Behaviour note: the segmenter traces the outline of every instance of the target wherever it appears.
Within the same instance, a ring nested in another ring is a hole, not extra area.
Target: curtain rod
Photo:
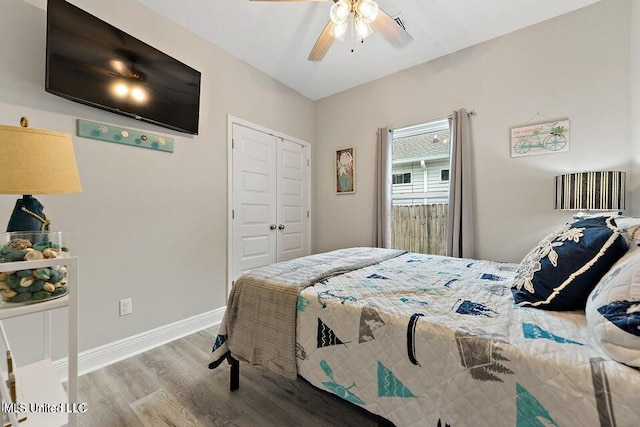
[[[424,125],[426,123],[435,122],[437,121],[451,119],[453,115],[451,113],[450,115],[436,119],[426,120],[422,122],[410,125],[400,127],[396,128],[388,128],[391,130],[409,128],[411,127]],[[467,111],[468,115],[474,116],[477,114],[475,110],[473,109]]]
[[[419,124],[405,126],[403,127],[419,126],[420,124],[427,123],[440,120],[448,119],[452,118],[453,114],[451,114],[445,117],[431,120],[427,120]],[[476,111],[474,109],[470,109],[472,110],[467,111],[468,115],[476,115]]]
[[[470,109],[472,110],[467,111],[468,115],[474,116],[475,114],[476,116],[476,111],[474,109]],[[453,115],[451,114],[447,116],[447,120],[449,118],[452,118]]]
[[[390,127],[388,128],[391,132],[392,131],[399,129],[403,129],[421,126],[427,123],[435,122],[445,120],[451,119],[453,115],[452,114],[448,115],[448,116],[435,119],[427,120],[424,121],[416,124],[404,126],[396,128],[392,128]],[[473,109],[472,109],[467,112],[469,116],[474,116],[478,113]],[[376,134],[378,133],[376,130]]]

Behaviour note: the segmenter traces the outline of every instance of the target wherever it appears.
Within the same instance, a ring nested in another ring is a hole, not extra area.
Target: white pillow
[[[603,277],[588,297],[585,310],[589,331],[601,348],[614,360],[635,367],[640,367],[640,249],[636,246],[630,249]]]
[[[616,224],[625,238],[629,246],[637,246],[640,242],[640,218],[632,217],[618,216],[620,217],[613,217]]]

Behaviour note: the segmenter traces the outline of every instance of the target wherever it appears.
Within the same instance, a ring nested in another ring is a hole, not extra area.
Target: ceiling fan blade
[[[335,24],[331,21],[329,21],[321,33],[309,55],[308,60],[311,61],[318,61],[322,60],[328,50],[331,46],[333,42],[334,38],[331,34]]]
[[[82,69],[112,77],[114,78],[123,77],[122,75],[111,70],[96,66],[87,62],[83,62],[66,56],[60,55],[53,55],[52,59],[58,62],[64,63],[78,69]]]
[[[392,44],[397,47],[403,47],[413,40],[412,36],[388,14],[381,9],[380,9],[377,17],[370,25],[375,31],[379,32]]]

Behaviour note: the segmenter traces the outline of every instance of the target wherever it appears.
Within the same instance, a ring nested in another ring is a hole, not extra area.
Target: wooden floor
[[[355,426],[359,427],[376,426],[379,419],[365,411],[338,398],[315,388],[303,380],[291,381],[265,370],[241,364],[240,390],[229,392],[229,365],[225,363],[214,370],[208,369],[211,348],[216,330],[211,328],[79,377],[79,401],[88,403],[88,412],[79,416],[79,425],[89,427],[143,426],[150,427],[175,426],[179,427],[198,426]]]

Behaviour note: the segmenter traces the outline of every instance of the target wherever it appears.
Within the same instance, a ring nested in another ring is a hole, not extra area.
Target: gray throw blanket
[[[235,282],[228,300],[227,308],[213,348],[213,360],[208,367],[216,368],[229,353],[237,359],[256,365],[262,365],[283,376],[294,380],[297,376],[296,355],[296,310],[298,293],[303,289],[325,278],[366,267],[400,255],[406,252],[400,250],[373,248],[347,248],[300,258],[257,268],[243,275]]]

